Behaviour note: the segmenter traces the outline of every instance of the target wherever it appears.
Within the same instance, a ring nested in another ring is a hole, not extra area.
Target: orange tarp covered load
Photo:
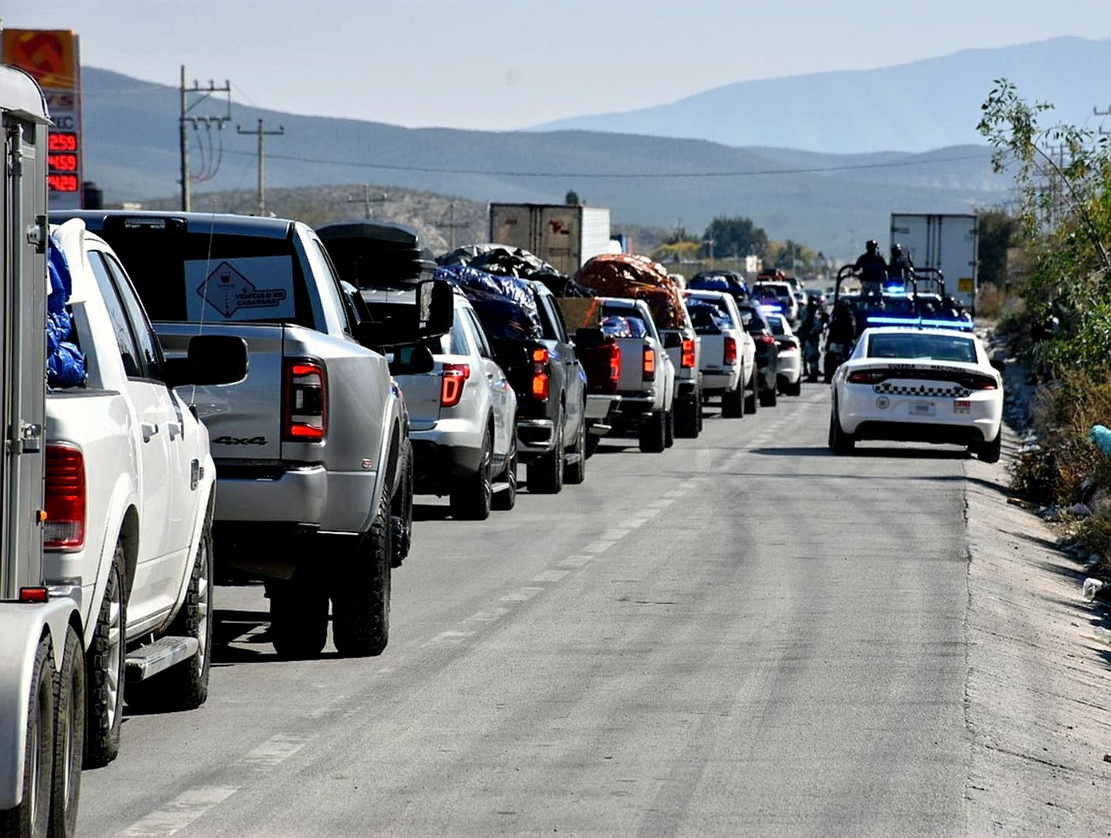
[[[649,305],[658,328],[671,329],[684,328],[687,324],[686,311],[677,286],[663,266],[647,257],[639,254],[603,254],[594,257],[584,264],[574,276],[575,281],[594,290],[601,296],[642,299]]]

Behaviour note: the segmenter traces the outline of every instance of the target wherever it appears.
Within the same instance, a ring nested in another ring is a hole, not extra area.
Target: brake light
[[[693,368],[695,364],[695,344],[694,339],[683,339],[681,354],[681,367],[686,368]]]
[[[862,384],[875,384],[881,382],[887,377],[887,372],[880,370],[858,370],[850,373],[847,378],[848,382]]]
[[[327,423],[327,392],[325,371],[322,364],[312,361],[299,361],[291,360],[286,362],[286,384],[285,413],[283,425],[283,441],[318,442],[324,440]]]
[[[762,343],[768,345],[774,345],[776,341],[774,335],[767,333],[762,333],[756,337],[756,342]]]
[[[19,601],[25,604],[44,603],[49,601],[49,592],[48,588],[40,586],[24,587],[19,590]]]
[[[83,454],[78,447],[67,444],[54,444],[47,447],[45,463],[45,504],[44,547],[57,550],[78,550],[84,546],[87,508],[87,485]]]
[[[985,375],[973,374],[962,376],[960,383],[969,389],[974,390],[994,390],[998,388],[998,384],[994,378]]]
[[[644,381],[654,381],[656,369],[656,357],[655,350],[650,347],[646,346],[643,348],[642,363],[642,376]]]
[[[533,398],[542,401],[546,401],[550,393],[550,378],[548,370],[548,363],[551,355],[546,348],[535,348],[532,353],[533,371],[531,394]]]
[[[609,346],[610,351],[609,366],[609,375],[608,380],[610,393],[616,393],[621,375],[621,350],[619,345],[614,343]]]
[[[737,360],[737,347],[735,338],[727,336],[724,339],[724,352],[723,365],[734,365]]]
[[[442,407],[453,407],[460,403],[466,381],[470,378],[470,364],[444,363],[442,368],[441,391],[440,403]]]

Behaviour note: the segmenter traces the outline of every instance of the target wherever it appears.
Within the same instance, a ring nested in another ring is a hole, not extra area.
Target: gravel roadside
[[[1057,532],[1032,512],[1007,503],[1009,482],[1006,465],[1020,444],[1015,432],[1005,428],[1004,457],[994,466],[968,459],[966,509],[969,560],[968,673],[966,688],[966,721],[972,745],[965,797],[965,822],[967,835],[1111,835],[1111,714],[1111,647],[1094,638],[1096,625],[1111,625],[1105,604],[1085,602],[1080,593],[1085,573],[1075,559],[1056,547]]]

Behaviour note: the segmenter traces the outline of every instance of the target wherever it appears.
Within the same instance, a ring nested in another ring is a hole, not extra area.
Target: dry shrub
[[[976,295],[975,308],[977,317],[983,319],[998,320],[1007,312],[1009,299],[1005,291],[995,284],[987,283],[980,286]]]
[[[1097,467],[1102,456],[1098,449],[1084,438],[1058,433],[1042,439],[1036,449],[1019,455],[1010,462],[1011,488],[1021,498],[1043,506],[1071,504],[1081,498],[1086,480]]]

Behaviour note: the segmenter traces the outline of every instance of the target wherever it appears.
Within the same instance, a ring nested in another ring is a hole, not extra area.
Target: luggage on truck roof
[[[341,278],[360,288],[405,287],[429,278],[436,265],[421,233],[414,228],[394,222],[363,220],[331,222],[315,229],[324,243]]]
[[[490,340],[536,340],[543,338],[543,330],[533,293],[524,280],[516,277],[498,276],[468,265],[456,263],[437,267],[432,278],[445,280],[460,288],[477,313]]]
[[[575,275],[574,280],[603,296],[621,297],[646,300],[658,327],[662,329],[682,328],[687,326],[686,312],[679,289],[663,266],[647,257],[639,254],[601,254],[590,259]]]
[[[459,264],[470,266],[494,275],[507,276],[539,281],[548,287],[554,295],[561,297],[569,296],[576,297],[593,296],[592,292],[576,283],[553,266],[526,250],[496,243],[487,243],[464,246],[437,258],[437,264],[444,266]]]

